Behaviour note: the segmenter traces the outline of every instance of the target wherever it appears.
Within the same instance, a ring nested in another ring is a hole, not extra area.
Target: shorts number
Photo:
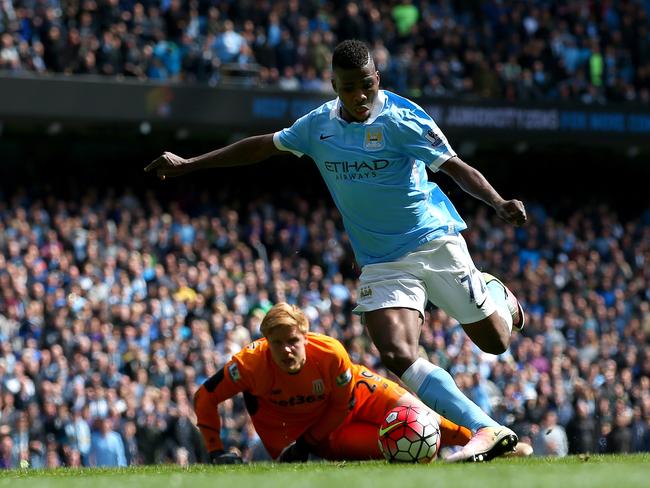
[[[476,280],[472,280],[472,274],[478,271],[476,269],[472,269],[469,274],[463,276],[460,280],[461,283],[468,282],[468,286],[470,303],[476,303],[476,297],[474,292],[474,288]],[[481,288],[481,297],[485,292],[485,288],[483,284],[482,280],[478,280]]]

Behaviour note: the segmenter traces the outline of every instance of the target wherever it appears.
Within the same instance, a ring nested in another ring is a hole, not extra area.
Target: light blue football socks
[[[495,304],[497,312],[502,319],[506,322],[510,331],[512,331],[513,325],[513,318],[507,302],[507,295],[503,284],[496,278],[486,282],[487,289]],[[484,276],[488,274],[485,272]]]
[[[418,358],[404,373],[401,378],[404,383],[415,392],[420,399],[428,406],[443,416],[460,425],[465,426],[474,432],[483,427],[499,427],[499,424],[495,421],[465,395],[461,391],[450,374],[445,370],[422,358]]]

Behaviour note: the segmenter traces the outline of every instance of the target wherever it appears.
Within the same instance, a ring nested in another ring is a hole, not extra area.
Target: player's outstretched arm
[[[464,191],[493,207],[499,217],[508,222],[515,225],[521,225],[525,223],[527,219],[525,208],[522,202],[516,199],[508,200],[503,199],[487,180],[481,172],[464,162],[455,155],[440,166],[440,170],[451,177]]]
[[[256,163],[278,154],[282,153],[273,142],[273,133],[246,138],[227,146],[205,154],[186,159],[170,152],[165,152],[146,167],[145,172],[155,172],[156,176],[162,179],[169,177],[181,176],[193,171],[206,168],[237,166]]]
[[[241,374],[241,367],[234,359],[203,383],[196,391],[193,404],[196,417],[196,424],[203,438],[212,463],[217,464],[237,464],[241,462],[241,456],[224,450],[224,445],[221,438],[221,421],[218,409],[219,404],[239,393],[247,390],[248,384]]]

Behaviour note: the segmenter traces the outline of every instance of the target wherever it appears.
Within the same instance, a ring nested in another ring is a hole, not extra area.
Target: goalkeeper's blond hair
[[[306,334],[309,329],[309,322],[303,311],[298,307],[284,302],[280,302],[272,307],[268,312],[262,321],[260,328],[261,332],[264,337],[268,337],[268,334],[277,327],[287,327],[296,326],[301,333]]]

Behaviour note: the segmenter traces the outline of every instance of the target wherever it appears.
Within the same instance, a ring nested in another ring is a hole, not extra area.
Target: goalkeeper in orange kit
[[[422,402],[395,383],[357,364],[353,364],[341,343],[330,337],[308,332],[308,319],[300,308],[280,302],[268,312],[261,325],[263,338],[252,343],[234,356],[220,371],[205,382],[196,393],[194,403],[198,424],[213,463],[220,464],[240,463],[242,458],[231,452],[225,452],[220,435],[220,420],[217,408],[219,403],[243,391],[246,406],[256,430],[271,457],[283,462],[306,461],[310,453],[329,460],[348,459],[383,459],[378,446],[378,431],[387,411],[398,405],[414,405],[429,409]],[[434,413],[440,424],[442,445],[465,445],[471,437],[471,431]]]

